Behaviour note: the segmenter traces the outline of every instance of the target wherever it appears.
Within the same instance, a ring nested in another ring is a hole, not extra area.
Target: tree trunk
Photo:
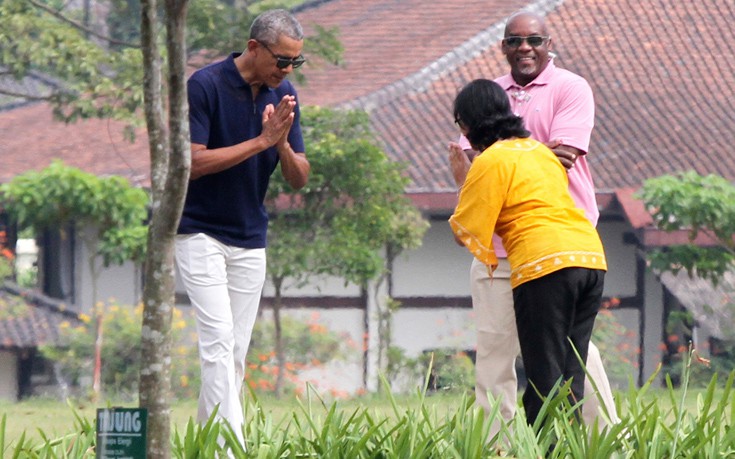
[[[282,279],[274,281],[275,291],[273,305],[273,309],[275,347],[277,370],[274,392],[275,397],[280,399],[280,396],[283,384],[283,373],[285,369],[285,361],[280,311],[282,304],[281,288],[282,284]]]
[[[184,37],[187,0],[167,0],[165,5],[169,64],[169,126],[166,130],[161,72],[161,59],[156,40],[159,31],[156,10],[157,0],[142,0],[141,35],[144,60],[144,84],[145,110],[151,160],[151,219],[148,234],[148,248],[145,264],[144,308],[141,343],[140,406],[148,410],[147,454],[149,459],[170,457],[171,447],[169,409],[170,387],[171,320],[175,302],[174,261],[174,249],[175,235],[183,206],[190,169],[190,150],[185,79],[185,42]]]
[[[94,359],[92,393],[92,401],[96,403],[99,399],[101,391],[102,345],[103,347],[103,312],[101,306],[95,303],[93,308],[95,312],[95,324],[96,336],[94,348]]]

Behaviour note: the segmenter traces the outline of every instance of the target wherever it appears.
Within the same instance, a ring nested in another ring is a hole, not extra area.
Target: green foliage
[[[686,230],[691,244],[671,246],[651,253],[647,256],[655,270],[677,273],[684,268],[690,276],[696,275],[712,282],[717,287],[724,273],[735,268],[735,186],[720,176],[714,175],[701,176],[691,171],[670,176],[664,176],[646,181],[638,194],[651,214],[657,227],[665,231]],[[674,382],[678,383],[682,376],[681,365],[690,339],[693,333],[694,321],[689,313],[684,311],[672,313],[667,322],[667,340],[664,344],[668,350],[666,368]],[[706,384],[713,374],[729,374],[735,367],[735,342],[727,337],[721,344],[722,349],[711,354],[711,369],[699,366],[692,370],[691,379],[693,384],[700,385]],[[715,239],[716,246],[702,247],[694,244],[695,239],[703,234]]]
[[[257,2],[245,8],[239,8],[228,1],[218,0],[197,0],[188,4],[186,39],[190,55],[202,51],[219,56],[235,51],[243,51],[246,47],[250,25],[258,14],[268,9],[279,8],[290,8],[304,2],[296,1]],[[140,14],[141,8],[139,0],[110,0],[111,11],[106,20],[112,38],[127,42],[137,43],[140,39]],[[337,30],[314,25],[314,34],[305,40],[304,51],[309,57],[309,65],[317,65],[321,61],[337,64],[341,62],[343,48],[336,37]]]
[[[142,307],[126,307],[113,304],[104,306],[100,304],[97,312],[101,314],[103,331],[102,364],[102,386],[108,398],[119,399],[132,399],[137,395],[140,361],[140,346]],[[331,332],[315,320],[305,322],[287,318],[283,322],[287,363],[284,370],[289,391],[296,390],[298,373],[307,368],[317,367],[328,361],[342,356],[343,337]],[[93,317],[81,314],[82,323],[78,325],[67,322],[61,323],[60,332],[63,343],[60,347],[44,346],[40,349],[44,357],[55,362],[66,382],[75,387],[91,382],[96,331]],[[200,373],[197,346],[197,338],[192,318],[179,309],[175,309],[172,323],[173,337],[172,356],[174,363],[171,369],[173,396],[180,399],[197,397],[200,386]],[[278,370],[273,356],[274,327],[271,321],[257,321],[255,327],[247,358],[246,383],[255,390],[272,391]],[[23,311],[21,303],[13,308],[16,314]],[[5,308],[0,308],[1,319]]]
[[[27,439],[24,433],[11,447],[10,443],[6,444],[6,440],[4,435],[7,418],[4,413],[0,422],[0,455],[5,458],[21,459],[30,458],[51,458],[68,459],[91,458],[95,457],[94,449],[96,437],[96,431],[95,424],[73,411],[76,426],[75,432],[58,438],[50,438],[45,433],[40,432],[43,439],[42,443],[37,444]]]
[[[702,176],[690,171],[672,176],[663,176],[646,181],[637,196],[642,199],[653,218],[656,226],[665,231],[686,230],[692,243],[699,234],[709,234],[717,240],[718,247],[698,247],[692,244],[671,247],[652,253],[650,259],[653,267],[659,270],[677,272],[684,268],[691,276],[695,273],[700,276],[709,279],[716,284],[721,274],[732,268],[735,254],[735,186],[723,178],[715,175]]]
[[[192,51],[203,50],[214,50],[220,55],[234,51],[240,52],[245,49],[251,23],[255,19],[255,15],[248,9],[240,8],[235,8],[220,0],[198,0],[190,3],[187,18],[187,44]]]
[[[420,381],[425,374],[426,367],[419,357],[409,357],[403,348],[390,345],[386,350],[386,363],[383,369],[384,378],[388,384],[392,385],[394,389],[398,386],[399,381]]]
[[[14,269],[12,261],[4,256],[0,255],[0,282],[6,279],[13,277],[14,273]]]
[[[304,369],[318,367],[329,361],[343,356],[343,346],[344,338],[330,331],[315,320],[305,322],[284,316],[281,321],[282,329],[282,336],[285,353],[284,379],[287,383],[286,392],[301,391],[301,384],[298,380],[298,373]],[[273,391],[275,387],[276,377],[279,370],[274,350],[275,334],[275,327],[272,321],[259,320],[253,330],[252,339],[247,358],[246,382],[251,389],[256,390]]]
[[[16,273],[16,282],[18,286],[22,288],[33,289],[37,287],[38,283],[38,271],[37,266],[34,265],[29,268],[20,271]]]
[[[226,449],[231,451],[229,457],[246,457],[246,453],[233,431],[232,427],[226,422],[217,422],[217,409],[215,409],[205,424],[194,424],[193,419],[188,422],[183,439],[177,429],[174,431],[173,442],[174,457],[189,458],[204,458],[227,457]],[[222,444],[220,438],[225,439]]]
[[[91,225],[98,227],[99,251],[106,265],[127,260],[142,261],[145,252],[147,207],[148,197],[144,190],[133,187],[123,178],[114,176],[102,178],[65,165],[59,161],[54,161],[50,166],[40,171],[30,171],[13,178],[10,182],[0,185],[4,208],[21,229],[32,228],[38,233],[48,228],[61,228],[70,223],[80,226]]]
[[[130,260],[141,262],[145,259],[147,246],[148,226],[140,224],[127,227],[114,227],[105,232],[103,237],[99,242],[99,253],[103,255],[105,265],[116,264],[122,264],[126,261]]]
[[[313,24],[315,35],[310,36],[305,42],[304,48],[304,52],[308,57],[308,65],[319,67],[321,63],[325,63],[335,65],[341,65],[343,61],[343,55],[344,49],[339,39],[339,31],[337,27],[326,28],[318,24]]]
[[[285,279],[301,286],[313,275],[331,275],[365,288],[369,281],[384,276],[393,258],[403,250],[419,246],[428,224],[403,192],[408,180],[403,174],[404,166],[389,159],[378,145],[370,128],[368,114],[355,110],[350,111],[304,106],[301,122],[311,168],[311,174],[307,185],[294,193],[280,174],[274,174],[267,197],[270,208],[268,274],[279,295]],[[389,322],[390,311],[381,311],[383,324]],[[379,336],[386,336],[390,332],[384,325]],[[381,349],[388,349],[387,340],[381,338]]]
[[[430,371],[430,375],[428,388],[431,390],[456,391],[470,392],[474,389],[475,377],[475,369],[472,360],[463,352],[442,349],[423,354],[419,360],[423,363],[422,367]]]
[[[387,361],[384,370],[385,383],[391,386],[394,392],[412,391],[419,387],[421,381],[428,376],[426,388],[432,392],[468,393],[474,391],[475,375],[475,367],[469,356],[465,352],[448,349],[439,349],[432,351],[428,351],[416,357],[407,356],[404,350],[395,346],[389,346],[386,353]]]
[[[105,18],[110,37],[103,37],[100,33],[92,40],[83,29],[69,22],[83,23],[79,18],[81,10],[68,7],[67,3],[41,0],[37,2],[65,17],[65,21],[26,0],[3,0],[0,4],[0,42],[4,44],[0,51],[0,66],[19,81],[33,71],[51,81],[44,94],[18,94],[15,88],[0,88],[0,93],[32,100],[43,99],[50,103],[57,118],[69,123],[84,118],[113,118],[127,122],[126,135],[133,136],[132,126],[140,125],[143,119],[140,112],[144,101],[142,79],[142,54],[139,46],[141,4],[139,0],[111,0],[109,13]],[[216,56],[245,49],[249,27],[255,15],[249,8],[235,8],[230,2],[219,0],[198,0],[189,4],[187,23],[187,43],[191,53],[206,49]],[[305,53],[310,57],[308,66],[322,61],[337,63],[341,60],[342,48],[336,38],[336,31],[317,27],[313,36],[305,39]]]
[[[102,317],[103,343],[101,355],[102,367],[101,381],[103,390],[110,398],[133,399],[137,396],[141,350],[140,345],[142,310],[142,305],[135,308],[120,306],[116,304],[104,305],[98,303],[96,317]],[[61,347],[43,346],[39,349],[43,356],[57,364],[61,374],[67,383],[75,387],[85,388],[85,379],[89,385],[92,377],[96,332],[96,325],[92,317],[81,314],[82,324],[76,325],[64,321],[60,327]],[[175,397],[194,397],[198,394],[199,382],[199,370],[197,357],[196,342],[184,333],[190,326],[180,310],[174,309],[173,340],[176,344],[172,350],[176,362],[171,371],[173,393]]]
[[[54,108],[54,115],[67,122],[86,117],[108,118],[113,117],[135,123],[140,121],[136,114],[137,107],[141,106],[143,98],[142,87],[139,83],[142,65],[140,51],[128,49],[113,53],[104,47],[88,39],[82,31],[70,24],[60,21],[47,12],[40,10],[25,0],[3,0],[0,4],[0,42],[4,43],[0,55],[0,65],[18,79],[25,77],[32,70],[55,79],[53,94],[48,99]]]
[[[705,389],[693,394],[685,383],[680,391],[670,386],[663,392],[652,390],[653,377],[640,390],[632,387],[625,393],[617,394],[621,422],[600,430],[595,426],[585,426],[576,420],[565,393],[569,386],[559,386],[559,395],[545,401],[542,411],[549,414],[548,422],[541,426],[529,427],[521,410],[509,424],[499,418],[497,406],[486,416],[467,394],[447,400],[420,391],[409,400],[397,400],[388,389],[380,405],[367,400],[326,402],[313,388],[280,418],[254,395],[246,401],[244,433],[248,453],[239,445],[229,425],[217,423],[214,413],[206,423],[198,424],[190,419],[183,430],[175,429],[172,440],[174,457],[226,457],[230,449],[233,457],[282,458],[288,457],[351,458],[452,458],[461,459],[500,458],[605,459],[617,457],[635,459],[666,458],[677,459],[692,458],[713,459],[735,455],[735,432],[731,427],[735,413],[735,394],[733,390],[734,373],[723,383],[714,378]],[[0,450],[4,457],[94,457],[93,424],[76,415],[76,433],[56,439],[48,439],[38,446],[25,438],[4,440],[5,420],[0,423]],[[500,423],[500,434],[489,439],[490,424]]]
[[[108,27],[110,37],[123,42],[136,43],[140,42],[140,21],[142,9],[140,1],[136,0],[111,0],[108,2],[110,10],[106,18],[106,23]]]
[[[269,234],[269,271],[272,278],[304,280],[309,274],[327,274],[340,276],[351,282],[361,285],[383,273],[383,258],[380,250],[389,245],[405,248],[418,245],[427,225],[416,209],[404,195],[404,188],[407,182],[401,165],[390,160],[376,144],[370,129],[367,114],[363,112],[335,110],[306,106],[302,113],[302,124],[312,172],[307,185],[296,193],[292,192],[279,173],[274,175],[267,197],[272,208],[284,209],[272,213]]]

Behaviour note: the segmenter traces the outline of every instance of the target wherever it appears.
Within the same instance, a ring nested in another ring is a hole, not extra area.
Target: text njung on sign
[[[97,409],[97,437],[96,458],[101,459],[145,459],[146,451],[147,409],[119,408]]]

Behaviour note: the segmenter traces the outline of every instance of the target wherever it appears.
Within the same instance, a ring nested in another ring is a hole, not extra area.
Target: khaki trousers
[[[491,279],[486,265],[474,258],[471,268],[471,292],[477,332],[476,373],[476,401],[487,413],[491,409],[488,393],[500,403],[500,414],[505,421],[513,419],[517,406],[517,377],[515,369],[516,358],[521,353],[515,321],[512,290],[510,286],[510,267],[506,259],[499,259],[499,264]],[[600,429],[609,424],[619,422],[609,382],[603,366],[598,348],[590,341],[586,366],[589,375],[585,380],[585,402],[583,406],[583,418],[589,426],[597,418]],[[491,438],[499,429],[499,423],[495,423],[491,430]]]

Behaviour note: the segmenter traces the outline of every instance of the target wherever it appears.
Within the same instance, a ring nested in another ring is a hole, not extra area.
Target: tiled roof
[[[528,3],[527,1],[489,0],[445,1],[429,2],[422,0],[333,0],[314,3],[313,7],[305,7],[295,12],[308,36],[314,29],[314,25],[330,28],[338,26],[338,38],[344,48],[343,62],[340,67],[326,66],[305,69],[309,84],[300,94],[302,103],[307,104],[331,106],[346,103],[394,85],[402,86],[400,80],[420,72],[424,73],[421,84],[425,86],[436,71],[447,64],[439,62],[448,52],[461,47],[481,31],[493,27],[496,21]]]
[[[53,119],[50,106],[44,102],[0,112],[0,155],[2,162],[0,169],[0,183],[5,183],[17,175],[29,170],[40,170],[48,166],[53,159],[61,159],[65,164],[100,176],[119,175],[127,178],[135,185],[149,187],[150,166],[147,139],[144,129],[138,129],[135,142],[132,143],[125,139],[123,131],[125,125],[118,121],[93,119],[81,121],[68,125]]]
[[[58,343],[60,326],[65,321],[73,327],[81,323],[75,313],[65,310],[63,304],[34,292],[21,290],[7,283],[0,287],[0,349],[17,349],[35,347],[46,344]]]
[[[547,21],[558,55],[557,64],[587,78],[595,92],[597,113],[589,159],[598,192],[640,185],[646,178],[692,169],[700,173],[717,173],[735,181],[735,117],[732,102],[735,89],[735,65],[727,44],[735,39],[730,22],[735,15],[733,0],[710,0],[706,2],[682,2],[678,0],[573,0],[561,2],[534,2],[537,11],[548,10]],[[401,3],[401,10],[382,15],[394,2],[379,0],[332,0],[298,14],[304,24],[314,21],[326,27],[338,25],[345,48],[346,68],[304,69],[309,82],[300,88],[301,102],[348,106],[356,100],[371,113],[372,124],[382,144],[394,159],[406,162],[411,180],[409,192],[440,193],[454,190],[446,158],[446,143],[458,136],[450,114],[452,100],[458,88],[476,77],[494,77],[509,71],[498,46],[504,19],[519,3],[447,1],[438,5]],[[442,28],[444,12],[452,12],[450,27]]]
[[[342,67],[305,65],[306,85],[299,85],[301,103],[331,106],[363,107],[368,110],[379,141],[393,159],[407,163],[411,193],[449,193],[455,190],[446,159],[446,143],[458,136],[451,117],[451,103],[458,88],[476,77],[495,77],[509,70],[498,45],[507,15],[525,5],[545,15],[555,43],[558,65],[587,77],[595,93],[597,114],[589,158],[598,193],[638,186],[647,178],[690,169],[703,173],[717,173],[735,181],[735,112],[731,105],[735,91],[735,61],[728,45],[735,40],[735,30],[730,23],[735,14],[734,1],[683,2],[679,0],[542,0],[534,2],[514,0],[451,0],[431,3],[419,0],[318,0],[296,11],[308,33],[316,26],[339,27],[339,38],[345,49]],[[100,175],[119,174],[146,185],[149,181],[149,162],[146,136],[142,132],[135,144],[129,144],[122,136],[122,124],[107,120],[88,120],[69,126],[53,121],[48,106],[40,104],[0,113],[1,183],[30,168],[41,169],[54,158],[62,158],[66,163]]]

